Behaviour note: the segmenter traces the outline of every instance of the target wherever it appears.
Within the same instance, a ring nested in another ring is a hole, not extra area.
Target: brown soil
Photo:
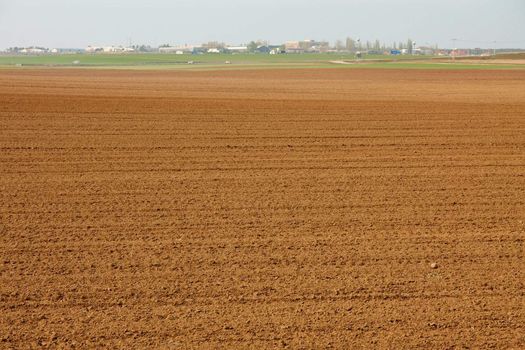
[[[497,64],[512,65],[525,65],[525,59],[502,59],[498,58],[496,59],[492,58],[488,58],[480,57],[482,58],[474,57],[459,57],[457,58],[444,58],[432,59],[432,62],[454,63],[454,61],[463,63],[474,64],[499,65]]]
[[[454,58],[457,60],[476,60],[480,61],[487,60],[500,60],[498,59],[507,60],[524,60],[525,58],[525,52],[520,52],[522,53],[498,53],[497,55],[481,56],[459,56]]]
[[[501,54],[497,54],[496,58],[507,59],[511,59],[525,60],[525,52],[521,52],[519,53],[513,53]]]
[[[204,348],[302,349],[319,348],[525,348],[524,288],[525,172],[525,71],[281,70],[202,72],[51,70],[0,70],[0,348],[150,348],[173,349]]]
[[[504,64],[525,64],[525,53],[509,53],[505,54],[498,54],[495,56],[473,56],[455,57],[454,60],[464,63]],[[443,61],[450,62],[453,58],[449,57],[447,58],[436,58],[432,61]]]

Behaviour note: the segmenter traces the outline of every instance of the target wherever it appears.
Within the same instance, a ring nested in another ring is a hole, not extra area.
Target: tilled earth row
[[[184,72],[30,69],[0,71],[0,348],[282,348],[525,348],[524,306],[525,154],[525,71],[374,70],[353,69]]]

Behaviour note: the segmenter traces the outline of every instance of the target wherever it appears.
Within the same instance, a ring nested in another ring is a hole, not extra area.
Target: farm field
[[[146,53],[142,54],[81,54],[41,55],[0,55],[0,69],[70,68],[79,69],[160,70],[189,70],[193,71],[214,70],[292,69],[322,68],[327,69],[362,69],[366,68],[397,69],[415,69],[498,70],[516,70],[525,69],[525,64],[521,54],[498,55],[493,60],[486,57],[463,57],[453,60],[449,57],[415,56],[404,55],[400,56],[388,55],[366,55],[361,59],[357,60],[353,54],[321,53],[269,55],[263,54],[209,54],[199,55],[183,54],[185,55]]]
[[[347,53],[319,53],[297,54],[282,54],[276,55],[260,54],[185,54],[141,53],[143,54],[68,54],[54,55],[50,54],[38,55],[0,55],[0,66],[13,66],[19,64],[27,66],[72,66],[97,67],[113,67],[117,66],[124,67],[137,66],[142,68],[147,67],[159,68],[187,66],[188,61],[192,61],[197,65],[223,65],[227,61],[235,65],[267,65],[274,66],[296,64],[294,65],[309,64],[326,64],[330,61],[340,59],[351,60],[355,59],[355,55]],[[375,55],[366,55],[364,59],[414,60],[418,56],[397,56]]]
[[[58,69],[1,69],[0,78],[0,348],[148,348],[171,349],[224,348],[282,349],[415,348],[524,348],[525,116],[525,71],[368,69],[357,68],[201,71],[170,71]]]

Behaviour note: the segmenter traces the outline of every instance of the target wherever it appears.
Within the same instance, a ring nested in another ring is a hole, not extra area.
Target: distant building
[[[207,49],[201,46],[197,47],[194,47],[192,53],[193,54],[195,55],[204,54],[207,52]]]
[[[224,48],[227,52],[238,53],[244,53],[248,52],[248,47],[246,46],[228,46]]]
[[[85,50],[86,53],[122,53],[135,52],[135,49],[130,47],[114,46],[102,47],[92,46],[88,46]]]
[[[118,53],[129,52],[133,52],[136,51],[132,48],[125,47],[119,46],[110,46],[108,47],[104,47],[103,50],[104,53]]]
[[[271,50],[271,48],[267,45],[259,45],[255,50],[256,53],[261,53],[268,54]]]
[[[452,55],[457,57],[458,56],[469,56],[469,50],[465,49],[454,49],[452,53]]]
[[[282,53],[281,46],[282,45],[262,45],[257,47],[256,52],[260,53],[273,54],[278,54]]]
[[[19,53],[26,54],[43,54],[49,52],[49,49],[41,47],[27,47],[29,48],[25,48],[18,50]]]
[[[288,41],[284,44],[286,53],[303,53],[307,52],[311,53],[320,52],[326,52],[330,49],[328,42],[319,42],[312,40],[305,40],[303,41]]]
[[[190,45],[184,45],[180,46],[169,46],[159,47],[159,52],[163,53],[167,53],[184,54],[193,53],[195,47]]]
[[[102,47],[88,46],[85,50],[86,53],[92,53],[103,52],[103,48]]]
[[[203,43],[201,46],[205,49],[216,49],[223,50],[226,45],[224,43],[216,41],[209,41],[211,42]]]
[[[288,41],[284,43],[285,49],[285,51],[288,53],[303,53],[306,51],[305,50],[301,45],[300,41]]]
[[[434,55],[436,54],[436,50],[434,48],[421,46],[413,50],[415,52],[413,52],[414,54],[423,55]]]
[[[470,49],[470,55],[479,56],[488,56],[492,54],[491,50],[484,49],[478,48],[474,48],[476,49]]]

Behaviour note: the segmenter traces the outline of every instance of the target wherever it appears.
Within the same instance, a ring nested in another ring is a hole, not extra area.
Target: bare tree
[[[256,51],[258,47],[258,43],[254,41],[251,41],[247,46],[248,52],[252,53],[256,52]]]
[[[408,54],[412,54],[413,50],[413,43],[412,39],[408,39],[407,44],[407,48],[406,46],[408,53]]]
[[[348,37],[346,40],[346,49],[351,52],[352,52],[356,50],[356,44],[354,40],[352,38]]]
[[[337,40],[335,43],[335,47],[337,51],[341,51],[345,49],[345,47],[342,41],[341,40]]]

